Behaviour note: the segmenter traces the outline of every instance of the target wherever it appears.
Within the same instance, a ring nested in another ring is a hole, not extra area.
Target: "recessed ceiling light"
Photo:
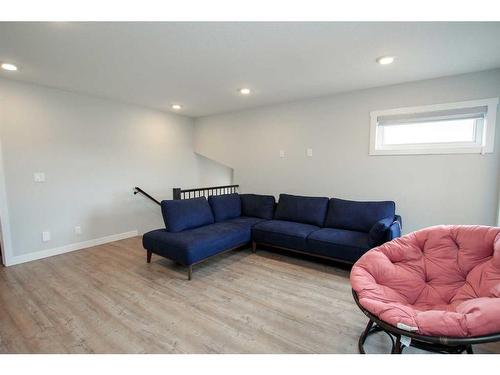
[[[2,63],[1,66],[2,69],[9,71],[16,71],[19,69],[14,64],[6,63]]]
[[[248,88],[241,88],[240,90],[239,88],[239,93],[242,95],[249,95],[251,92],[252,91]]]
[[[390,64],[394,62],[395,58],[394,56],[384,56],[377,58],[377,62],[382,65],[386,65]]]
[[[172,104],[171,107],[173,110],[181,110],[182,108],[183,107],[179,104]]]

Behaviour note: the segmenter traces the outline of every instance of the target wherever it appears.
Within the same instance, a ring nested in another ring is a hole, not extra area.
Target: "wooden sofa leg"
[[[151,263],[152,252],[151,250],[147,250],[147,263]]]
[[[256,253],[257,249],[257,243],[254,241],[252,241],[252,252],[255,253]]]
[[[188,268],[188,280],[191,280],[192,278],[192,265],[189,265]]]

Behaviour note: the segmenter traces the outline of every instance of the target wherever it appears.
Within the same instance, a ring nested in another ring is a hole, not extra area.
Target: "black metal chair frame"
[[[358,349],[360,354],[365,354],[364,344],[368,336],[377,332],[384,332],[390,337],[392,344],[391,354],[402,354],[404,346],[401,342],[403,335],[411,339],[410,346],[420,349],[436,353],[457,354],[465,352],[469,354],[473,354],[472,345],[498,341],[500,341],[500,333],[481,336],[466,337],[428,336],[400,329],[381,320],[364,308],[360,303],[356,292],[352,290],[353,297],[357,305],[364,314],[369,318],[369,322],[360,337],[358,343]]]

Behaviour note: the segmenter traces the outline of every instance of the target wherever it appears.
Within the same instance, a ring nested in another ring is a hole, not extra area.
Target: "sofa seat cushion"
[[[308,252],[349,262],[355,262],[367,251],[371,248],[368,233],[338,229],[323,228],[311,233],[307,240],[307,248]]]
[[[166,228],[170,232],[179,232],[185,230],[203,226],[214,222],[212,211],[205,197],[201,197],[199,198],[176,200],[165,200],[161,202],[161,209]]]
[[[250,227],[247,226],[223,222],[225,223],[216,223],[193,229],[175,233],[170,232],[162,229],[149,232],[143,235],[143,245],[145,249],[150,250],[156,254],[160,255],[185,265],[189,265],[226,250],[250,242],[251,234]]]
[[[253,217],[271,220],[274,215],[275,205],[276,205],[274,196],[267,195],[247,194],[240,194],[241,206],[241,211],[243,216]]]
[[[216,222],[227,221],[225,220],[236,218],[241,216],[241,203],[239,195],[236,193],[231,194],[226,194],[214,196],[210,196],[208,199],[209,204],[211,208]]]
[[[252,229],[252,235],[254,241],[280,247],[301,250],[306,250],[306,240],[310,233],[320,229],[318,226],[288,221],[278,220],[271,220],[256,224]]]
[[[240,216],[240,217],[232,219],[225,221],[228,223],[232,223],[245,226],[250,227],[250,228],[259,223],[266,221],[266,220],[261,218],[255,217]]]
[[[323,226],[324,223],[328,205],[328,198],[324,197],[319,197],[297,196],[285,194],[280,194],[279,200],[275,214],[274,219],[279,220],[291,221],[319,226]]]
[[[368,233],[376,222],[382,219],[390,217],[394,218],[395,214],[395,205],[394,201],[364,202],[353,201],[334,198],[329,200],[328,211],[325,222],[325,227],[350,230]]]

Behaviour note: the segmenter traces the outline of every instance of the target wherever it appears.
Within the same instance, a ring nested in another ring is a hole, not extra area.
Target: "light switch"
[[[313,152],[312,148],[307,148],[306,153],[308,157],[312,157],[313,156]]]
[[[280,150],[279,152],[279,156],[282,158],[286,157],[285,156],[285,151],[284,150]]]
[[[34,176],[34,182],[36,182],[40,183],[45,182],[45,173],[41,172],[35,172],[33,176]]]
[[[75,226],[74,231],[74,233],[78,235],[82,233],[81,227],[79,226]]]
[[[45,231],[43,232],[42,233],[42,240],[43,242],[47,242],[51,240],[51,236],[50,232],[46,231]]]

